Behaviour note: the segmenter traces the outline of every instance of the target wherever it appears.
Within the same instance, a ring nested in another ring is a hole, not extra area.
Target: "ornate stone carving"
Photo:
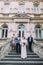
[[[31,17],[26,14],[16,14],[12,17],[15,18],[29,18]]]

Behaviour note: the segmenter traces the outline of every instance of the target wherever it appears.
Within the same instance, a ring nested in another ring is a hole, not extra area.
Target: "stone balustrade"
[[[7,53],[8,55],[8,53],[11,49],[11,44],[8,40],[8,42],[1,46],[0,47],[0,59],[2,59]]]
[[[43,43],[40,43],[34,40],[32,47],[33,51],[41,58],[43,58]]]

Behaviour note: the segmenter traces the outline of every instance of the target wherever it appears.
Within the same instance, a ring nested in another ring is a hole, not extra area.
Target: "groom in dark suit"
[[[27,40],[28,40],[29,50],[30,51],[32,52],[32,47],[33,39],[32,35],[30,35]]]

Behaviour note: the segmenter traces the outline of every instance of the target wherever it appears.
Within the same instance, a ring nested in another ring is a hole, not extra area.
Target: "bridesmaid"
[[[11,41],[12,44],[10,45],[12,45],[12,49],[15,49],[15,34],[13,34]]]

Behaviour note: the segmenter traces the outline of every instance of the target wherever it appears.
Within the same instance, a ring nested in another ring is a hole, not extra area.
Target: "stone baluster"
[[[32,49],[34,52],[35,53],[41,58],[43,58],[43,42],[41,46],[41,42],[39,45],[39,43],[35,41],[32,45]]]
[[[11,43],[9,42],[0,47],[0,59],[2,59],[7,53],[8,55],[8,53],[11,49]]]

